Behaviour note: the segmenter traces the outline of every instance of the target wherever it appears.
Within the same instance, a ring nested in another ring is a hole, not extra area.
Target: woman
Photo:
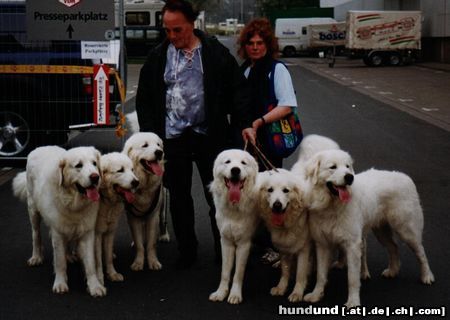
[[[253,120],[252,126],[256,133],[263,153],[275,167],[282,167],[282,158],[270,152],[268,148],[267,141],[263,127],[267,124],[280,120],[291,113],[293,108],[297,108],[297,102],[290,74],[286,67],[276,59],[278,55],[278,43],[268,19],[262,18],[257,18],[248,23],[241,32],[238,42],[238,53],[245,61],[241,67],[248,81],[251,97],[253,110]],[[277,102],[276,107],[269,112],[266,112],[266,107],[270,101],[269,95],[270,85],[269,77],[274,66],[274,91]],[[260,162],[260,171],[266,168]]]
[[[241,32],[238,42],[238,54],[245,60],[241,68],[248,81],[252,107],[253,119],[252,127],[256,131],[261,150],[267,159],[277,168],[281,168],[283,158],[269,151],[266,133],[264,129],[265,125],[279,120],[290,114],[293,108],[297,108],[297,102],[290,74],[286,67],[276,59],[278,55],[278,43],[268,19],[262,18],[258,18],[249,22]],[[266,249],[267,251],[262,257],[263,262],[268,263],[276,262],[279,258],[279,254],[273,250],[268,230],[262,226],[257,232],[255,239],[256,245]],[[269,112],[267,112],[267,106],[270,102],[270,74],[274,69],[274,92],[277,102],[275,107]],[[267,167],[258,156],[260,171],[267,169]]]

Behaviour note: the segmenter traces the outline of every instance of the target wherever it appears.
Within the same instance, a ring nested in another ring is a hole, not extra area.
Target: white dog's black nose
[[[95,173],[92,173],[89,177],[92,184],[96,185],[98,183],[99,179],[99,175]]]
[[[163,155],[163,151],[161,150],[156,150],[154,153],[156,158],[158,161],[162,159]]]
[[[281,202],[277,200],[277,201],[274,202],[272,206],[272,211],[275,212],[279,213],[283,211],[283,206]]]
[[[239,180],[241,171],[240,168],[236,167],[232,167],[234,168],[231,168],[231,178],[234,179],[235,179]]]
[[[353,183],[354,177],[352,174],[346,174],[344,177],[345,182],[347,185],[351,185]]]
[[[135,179],[131,182],[132,187],[135,188],[139,186],[139,181]]]

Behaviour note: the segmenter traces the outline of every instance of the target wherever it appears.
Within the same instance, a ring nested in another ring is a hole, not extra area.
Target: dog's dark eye
[[[232,161],[228,160],[224,162],[226,163],[224,164],[228,164]]]
[[[267,191],[270,193],[272,193],[274,191],[272,187],[270,187],[270,189],[269,187]]]
[[[74,166],[76,167],[74,168],[78,168],[79,169],[83,167],[83,164],[80,162]]]
[[[141,147],[143,148],[147,148],[148,147],[148,143],[146,143]]]
[[[348,168],[350,168],[350,166],[348,165],[345,166]]]
[[[333,170],[337,168],[337,166],[336,165],[332,165],[330,168],[330,169],[334,169]]]
[[[97,166],[97,162],[95,161],[93,161],[93,165],[96,166]]]
[[[287,188],[284,188],[283,191],[284,193],[288,193],[291,191]]]
[[[244,161],[241,161],[241,164],[246,165],[248,164]]]
[[[123,167],[121,168],[116,172],[119,173],[123,173],[124,172],[124,168]]]

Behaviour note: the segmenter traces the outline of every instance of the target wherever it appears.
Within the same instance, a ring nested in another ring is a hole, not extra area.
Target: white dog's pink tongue
[[[229,198],[229,201],[234,204],[239,202],[240,200],[241,195],[240,184],[238,183],[230,183],[229,186],[228,194]]]
[[[273,225],[278,226],[282,226],[284,222],[284,218],[285,220],[284,214],[280,214],[274,213],[271,216],[271,221]]]
[[[122,194],[123,194],[125,198],[128,203],[133,203],[135,199],[135,194],[130,191],[126,189],[119,187],[118,191]]]
[[[150,162],[149,163],[150,167],[154,174],[158,176],[162,176],[164,172],[162,168],[158,162],[154,161]]]
[[[86,189],[86,194],[89,199],[93,201],[98,201],[100,197],[98,190],[94,187],[91,187]]]
[[[337,189],[339,193],[339,198],[342,202],[346,203],[350,201],[351,200],[351,196],[349,192],[346,187],[337,187]]]

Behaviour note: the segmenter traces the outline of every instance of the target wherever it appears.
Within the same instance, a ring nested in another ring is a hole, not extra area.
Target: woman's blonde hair
[[[267,54],[273,58],[277,58],[279,49],[277,39],[274,34],[272,27],[269,20],[265,18],[257,18],[250,21],[242,30],[239,37],[238,42],[239,50],[238,48],[238,53],[241,58],[246,59],[248,58],[245,47],[253,36],[258,35],[262,38],[266,46],[267,50]]]

